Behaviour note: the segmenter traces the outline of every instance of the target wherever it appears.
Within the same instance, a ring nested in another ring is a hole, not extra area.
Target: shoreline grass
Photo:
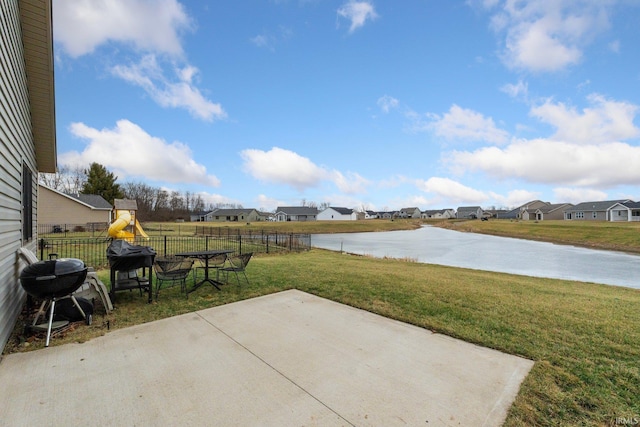
[[[432,224],[440,227],[460,231],[549,242],[598,249],[640,253],[640,222],[577,221],[559,220],[531,221],[499,220],[480,221],[476,220],[465,220],[463,221],[442,221]]]
[[[569,281],[522,276],[417,263],[404,260],[385,259],[348,255],[317,249],[298,254],[257,256],[247,270],[252,285],[239,289],[234,285],[224,287],[220,292],[207,285],[185,298],[177,287],[161,290],[159,301],[149,305],[137,292],[117,293],[115,312],[107,317],[97,313],[92,326],[84,326],[52,340],[52,345],[84,341],[106,333],[107,320],[112,329],[126,327],[240,300],[294,288],[473,343],[534,360],[535,365],[523,384],[507,418],[506,426],[553,425],[613,425],[617,417],[640,417],[640,370],[637,363],[640,358],[640,323],[638,319],[640,291],[628,288]],[[26,347],[13,344],[9,352],[40,348],[44,344],[39,340]],[[108,270],[98,274],[108,283]]]

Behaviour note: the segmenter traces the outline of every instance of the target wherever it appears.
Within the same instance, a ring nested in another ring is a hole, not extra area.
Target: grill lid
[[[57,276],[61,276],[80,272],[85,269],[85,265],[82,260],[74,258],[61,258],[56,260],[42,261],[27,266],[23,270],[20,276],[24,278],[46,276],[54,275]]]

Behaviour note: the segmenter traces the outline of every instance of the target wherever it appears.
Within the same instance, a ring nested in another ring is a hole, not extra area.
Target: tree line
[[[170,191],[140,182],[125,182],[121,184],[117,183],[118,178],[103,165],[94,162],[88,168],[61,166],[56,174],[39,174],[39,183],[56,190],[68,194],[88,194],[99,195],[113,205],[115,199],[127,199],[136,200],[138,208],[136,215],[141,221],[172,221],[180,219],[189,220],[190,214],[214,210],[218,208],[242,208],[242,205],[205,203],[201,195],[188,191]]]

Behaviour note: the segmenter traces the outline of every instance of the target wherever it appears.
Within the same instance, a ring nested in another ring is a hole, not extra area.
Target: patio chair
[[[156,258],[154,264],[154,269],[156,276],[156,301],[158,298],[159,292],[164,283],[168,283],[172,286],[179,283],[181,287],[181,291],[186,294],[186,280],[192,269],[193,263],[193,259],[169,256]]]
[[[246,253],[229,257],[228,260],[228,265],[219,270],[224,272],[226,276],[225,281],[227,283],[229,282],[228,277],[231,272],[235,274],[237,281],[239,287],[240,285],[239,273],[243,274],[248,286],[249,282],[245,270],[253,254],[251,251],[250,253]]]
[[[197,259],[194,275],[194,286],[197,279],[197,273],[198,269],[204,269],[208,267],[210,269],[215,269],[216,273],[216,282],[219,278],[219,272],[225,265],[228,256],[226,253],[222,253],[213,257],[209,257],[205,265],[205,261],[201,259]]]

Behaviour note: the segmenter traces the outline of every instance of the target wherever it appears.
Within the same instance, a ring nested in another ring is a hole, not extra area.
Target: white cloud
[[[183,52],[180,39],[180,33],[191,30],[193,25],[181,4],[176,0],[159,0],[155,1],[139,0],[58,0],[53,2],[53,24],[55,40],[69,56],[75,58],[92,52],[100,45],[111,42],[116,42],[131,45],[139,50],[159,52],[174,55],[182,55]]]
[[[555,199],[559,204],[564,202],[576,204],[588,201],[606,200],[608,196],[605,192],[593,189],[560,187],[553,189]]]
[[[570,142],[594,144],[598,143],[635,138],[640,135],[640,130],[634,125],[633,121],[638,110],[638,106],[631,103],[608,100],[594,93],[587,98],[592,107],[583,109],[582,113],[561,103],[554,103],[547,101],[542,105],[532,108],[530,114],[544,122],[556,126],[557,130],[552,139]]]
[[[526,100],[528,93],[528,86],[526,82],[520,80],[515,84],[506,84],[501,87],[501,91],[513,98],[517,98],[521,97]]]
[[[327,179],[329,175],[327,170],[316,165],[306,157],[301,156],[294,152],[276,147],[267,152],[256,149],[246,149],[241,152],[241,156],[244,161],[244,170],[256,179],[266,182],[274,182],[291,186],[302,192],[306,188],[318,186],[322,181]]]
[[[219,194],[215,194],[206,192],[196,192],[193,196],[200,196],[204,202],[205,206],[211,205],[216,206],[227,205],[235,205],[233,206],[241,205],[241,202],[239,200],[230,198]]]
[[[175,61],[183,60],[184,53],[179,35],[183,32],[193,30],[193,23],[178,0],[93,0],[64,0],[54,2],[54,31],[55,40],[61,50],[73,58],[92,53],[99,46],[110,43],[119,43],[118,49],[114,49],[112,63],[120,63],[121,47],[132,48],[142,56],[138,63],[127,65],[122,64],[111,67],[109,71],[115,76],[144,89],[151,98],[162,107],[181,108],[187,109],[193,116],[208,121],[225,118],[226,114],[221,105],[208,100],[195,85],[194,81],[199,69],[187,63],[182,66],[175,65]],[[165,69],[173,68],[174,77],[167,77],[168,73]]]
[[[520,206],[532,200],[536,200],[540,197],[540,193],[527,190],[513,190],[508,192],[506,196],[491,192],[490,193],[495,205],[499,206],[510,207]]]
[[[364,207],[367,209],[371,206],[370,204],[352,196],[343,194],[329,194],[322,197],[322,203],[328,203],[332,207],[343,207],[353,209],[357,211]]]
[[[262,210],[273,211],[279,206],[285,205],[280,200],[273,198],[267,196],[263,194],[259,194],[257,198],[257,206]]]
[[[194,183],[217,187],[221,183],[214,175],[208,175],[205,167],[193,160],[191,151],[187,145],[179,142],[168,143],[160,138],[151,136],[137,125],[127,120],[119,120],[113,129],[98,129],[92,128],[82,123],[73,123],[70,128],[71,133],[79,138],[87,141],[87,147],[81,152],[74,151],[60,154],[59,158],[60,164],[87,166],[93,162],[101,164],[118,176],[123,179],[129,176],[136,177],[141,177],[162,182],[177,183]]]
[[[463,140],[477,142],[488,142],[496,144],[502,144],[508,141],[509,136],[507,132],[501,129],[497,128],[492,118],[483,116],[482,114],[469,109],[462,108],[454,104],[447,113],[441,116],[430,113],[426,115],[427,122],[420,122],[423,118],[419,118],[415,128],[419,130],[429,130],[433,131],[435,135],[450,140]],[[409,118],[417,116],[409,114]]]
[[[266,35],[256,35],[255,37],[251,38],[250,39],[251,43],[258,47],[264,47],[270,50],[272,50],[272,43],[270,37]]]
[[[561,70],[582,60],[584,47],[598,34],[609,26],[608,7],[612,2],[583,0],[565,2],[553,0],[533,1],[515,1],[507,0],[500,3],[500,11],[492,17],[491,25],[495,31],[505,35],[503,58],[506,66],[544,72]],[[497,6],[497,2],[488,2],[484,4],[489,10]]]
[[[336,170],[330,170],[316,165],[309,159],[289,150],[273,147],[269,152],[256,149],[247,149],[240,152],[244,162],[244,170],[255,178],[262,181],[288,185],[300,191],[321,185],[325,181],[332,182],[341,191],[348,194],[364,192],[369,182],[357,173],[349,172],[346,175]]]
[[[433,177],[426,180],[416,180],[416,186],[422,191],[436,194],[452,203],[475,204],[486,202],[489,198],[487,194],[481,191],[469,187],[448,178],[437,177]]]
[[[399,102],[398,100],[390,96],[386,95],[384,95],[377,100],[377,104],[384,113],[388,113],[391,111],[390,110],[398,108]]]
[[[532,108],[530,114],[534,117],[557,128],[552,137],[527,140],[514,140],[502,148],[494,146],[480,148],[474,151],[452,151],[443,155],[443,159],[453,172],[459,174],[478,171],[499,179],[522,179],[530,183],[539,183],[582,188],[591,187],[598,190],[619,186],[640,185],[640,168],[635,167],[640,163],[640,146],[619,141],[639,138],[640,130],[633,123],[639,107],[630,103],[610,100],[594,93],[587,98],[590,106],[579,111],[562,103],[555,103],[549,100],[538,106]]]
[[[617,40],[610,42],[608,45],[610,51],[614,53],[620,53],[620,41],[618,40]]]
[[[290,39],[294,34],[292,29],[284,26],[280,26],[275,32],[271,31],[267,31],[261,34],[259,34],[249,39],[250,42],[259,48],[265,48],[271,51],[275,51],[275,46]]]
[[[110,68],[113,75],[142,88],[156,102],[162,107],[181,108],[187,109],[193,116],[208,121],[227,118],[227,115],[219,103],[215,103],[205,98],[192,82],[199,70],[195,67],[188,65],[183,68],[174,69],[175,79],[171,80],[165,74],[155,55],[150,54],[144,56],[138,64],[124,65],[118,65]]]
[[[353,194],[362,193],[366,192],[366,188],[370,183],[369,181],[358,174],[353,172],[348,172],[346,175],[338,171],[331,172],[332,180],[339,190],[345,193],[349,194]]]
[[[368,1],[359,1],[351,0],[341,6],[337,11],[338,16],[346,19],[350,21],[350,25],[349,32],[351,33],[365,24],[367,20],[371,21],[378,18],[372,3]]]
[[[468,171],[481,171],[499,179],[516,178],[524,179],[529,182],[587,187],[587,186],[604,188],[620,185],[636,185],[640,184],[640,147],[618,142],[605,143],[597,145],[589,145],[540,139],[517,141],[504,148],[486,147],[473,151],[455,151],[448,154],[446,160],[454,171],[461,173]]]

